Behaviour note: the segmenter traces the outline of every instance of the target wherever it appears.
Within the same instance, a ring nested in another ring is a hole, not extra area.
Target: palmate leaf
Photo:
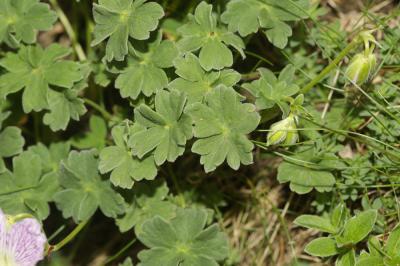
[[[22,46],[17,54],[13,53],[7,53],[5,57],[0,60],[0,66],[6,69],[7,73],[0,76],[0,97],[5,97],[10,94],[24,89],[22,99],[23,109],[25,113],[51,108],[49,105],[50,99],[54,102],[54,95],[59,91],[55,91],[49,86],[56,86],[65,89],[69,89],[73,87],[74,83],[82,79],[83,75],[80,65],[76,62],[59,60],[70,53],[70,49],[65,48],[57,44],[53,44],[44,50],[38,46]]]
[[[94,31],[94,35],[95,37],[92,43],[93,46],[97,45],[108,38],[106,48],[106,57],[107,61],[116,60],[121,62],[128,53],[128,49],[129,37],[138,40],[147,40],[150,36],[150,32],[155,30],[157,27],[160,19],[164,16],[164,12],[161,6],[154,2],[147,2],[147,0],[99,0],[99,4],[94,4],[93,12],[94,14],[94,19],[96,23]]]
[[[12,215],[14,214],[29,213],[42,220],[46,218],[49,214],[49,208],[48,204],[52,199],[53,194],[57,191],[58,187],[57,175],[53,172],[43,174],[41,158],[32,152],[27,151],[22,153],[18,156],[13,158],[13,172],[7,171],[0,175],[1,184],[0,189],[0,205],[2,210]]]
[[[116,222],[121,232],[125,232],[134,227],[136,235],[142,232],[142,226],[145,221],[154,217],[159,216],[167,220],[173,218],[175,215],[176,206],[170,202],[166,200],[169,190],[165,181],[159,179],[155,181],[145,182],[143,181],[135,185],[126,197],[127,201],[126,213],[122,217],[117,219]]]
[[[308,193],[314,189],[321,192],[331,191],[336,181],[332,173],[328,171],[319,170],[311,169],[307,167],[299,165],[294,164],[289,162],[283,162],[278,169],[278,182],[283,183],[290,182],[290,189],[295,192],[299,194],[304,194]]]
[[[169,88],[178,90],[185,93],[188,99],[188,105],[197,102],[203,102],[203,101],[207,95],[220,85],[224,85],[227,87],[232,87],[240,81],[241,75],[237,72],[231,69],[229,69],[218,71],[212,71],[206,72],[201,66],[198,58],[190,52],[183,57],[178,58],[173,62],[176,69],[176,74],[180,77],[169,83]]]
[[[125,98],[129,97],[136,100],[142,92],[146,96],[150,96],[158,90],[165,88],[168,84],[168,77],[163,69],[168,68],[173,66],[173,60],[178,56],[178,50],[173,42],[169,41],[162,41],[162,36],[160,31],[155,41],[145,44],[136,42],[137,46],[131,49],[130,50],[130,54],[127,58],[127,67],[122,70],[115,82],[115,87],[120,90],[121,96]]]
[[[273,72],[267,69],[263,68],[257,69],[260,74],[259,79],[250,83],[243,84],[243,87],[249,91],[256,99],[256,105],[259,110],[268,109],[272,108],[275,104],[279,106],[284,113],[290,108],[287,101],[287,97],[295,95],[299,91],[299,87],[293,81],[295,68],[291,65],[289,65],[280,72],[279,77],[276,77]]]
[[[60,142],[56,143],[52,143],[49,147],[47,147],[41,143],[29,147],[27,150],[37,155],[41,158],[42,170],[45,173],[51,172],[55,172],[59,175],[60,165],[61,161],[67,158],[70,150],[70,144],[67,142]]]
[[[166,220],[158,216],[146,221],[143,225],[142,232],[138,234],[139,240],[150,249],[142,251],[137,255],[140,260],[139,266],[176,266],[180,265],[185,266],[219,266],[217,262],[226,258],[228,254],[228,243],[226,235],[219,230],[218,226],[214,224],[206,228],[207,212],[203,210],[195,209],[178,209],[176,217],[171,220]]]
[[[292,36],[292,28],[286,23],[290,21],[297,21],[308,17],[307,11],[309,4],[309,0],[232,0],[228,2],[226,11],[222,14],[222,21],[228,24],[229,30],[236,31],[243,37],[262,29],[271,43],[279,48],[284,48],[288,41],[288,37]]]
[[[206,97],[206,103],[196,103],[187,107],[187,112],[192,116],[195,125],[194,130],[195,137],[200,138],[194,144],[192,148],[193,152],[201,155],[201,163],[204,167],[206,172],[213,171],[226,160],[229,166],[237,171],[241,164],[248,165],[253,162],[253,158],[252,151],[254,146],[246,135],[256,129],[260,120],[260,116],[255,110],[255,106],[251,104],[241,102],[239,96],[233,89],[220,86]]]
[[[39,30],[50,30],[57,17],[55,12],[51,11],[48,4],[42,3],[38,0],[0,0],[0,43],[4,42],[11,47],[16,48],[21,41],[27,44],[33,44],[36,40],[36,36]]]
[[[63,162],[61,167],[60,182],[62,189],[54,195],[54,200],[58,208],[62,211],[64,218],[72,217],[76,223],[89,219],[95,212],[99,208],[105,216],[114,218],[118,215],[124,213],[124,201],[121,195],[116,192],[112,187],[110,182],[102,180],[98,172],[98,161],[95,157],[95,151],[85,151],[79,152],[73,151],[69,154],[68,159]]]
[[[208,4],[205,2],[201,2],[196,8],[193,16],[189,17],[189,22],[178,29],[178,32],[182,35],[182,39],[178,41],[178,47],[184,52],[194,52],[200,49],[199,57],[200,63],[203,68],[208,71],[212,69],[219,70],[233,65],[233,56],[231,51],[228,46],[235,48],[244,58],[244,54],[243,50],[245,46],[241,38],[225,28],[225,27],[218,25],[216,16],[212,11],[212,5]]]
[[[144,128],[137,124],[132,126],[127,122],[116,126],[112,129],[112,134],[115,145],[104,148],[100,153],[99,172],[104,173],[111,172],[110,181],[116,186],[124,188],[132,188],[134,181],[139,181],[143,179],[151,180],[155,178],[157,174],[157,168],[154,162],[154,158],[152,154],[140,159],[134,155],[131,149],[128,145],[129,136],[144,130]]]
[[[141,105],[135,109],[135,121],[146,129],[133,134],[128,144],[133,147],[134,153],[140,158],[154,152],[155,161],[157,165],[161,165],[167,160],[172,163],[176,158],[184,153],[186,141],[192,137],[192,121],[189,115],[183,113],[186,102],[186,98],[184,94],[174,90],[170,92],[164,90],[156,92],[155,101],[155,111],[146,105]]]

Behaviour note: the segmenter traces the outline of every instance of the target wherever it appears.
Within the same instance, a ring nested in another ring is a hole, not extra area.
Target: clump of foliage
[[[365,9],[365,24],[345,34],[338,23],[323,23],[326,11],[320,1],[302,0],[159,1],[146,0],[50,1],[30,0],[0,0],[0,209],[8,215],[30,215],[43,222],[43,229],[50,237],[45,253],[51,258],[42,265],[56,265],[60,254],[70,254],[72,260],[82,241],[93,241],[87,231],[105,225],[104,238],[108,237],[107,228],[113,228],[118,241],[129,241],[101,264],[154,266],[163,265],[240,265],[240,250],[232,249],[223,216],[236,210],[234,195],[223,194],[224,184],[240,178],[239,184],[249,183],[265,165],[280,163],[268,176],[292,195],[312,201],[312,205],[293,218],[295,225],[319,232],[304,248],[304,252],[318,260],[339,265],[400,265],[400,210],[397,198],[400,166],[399,65],[399,30],[387,23],[400,14],[396,5],[384,15]],[[64,226],[76,224],[69,234],[62,233]],[[292,265],[300,265],[301,260],[294,256]],[[76,263],[83,265],[89,261],[87,256]],[[61,33],[56,31],[57,25],[63,26]]]

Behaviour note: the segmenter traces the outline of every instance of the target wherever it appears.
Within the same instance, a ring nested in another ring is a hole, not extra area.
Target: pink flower
[[[9,223],[5,214],[0,210],[0,266],[35,266],[39,261],[43,259],[45,247],[47,240],[41,229],[41,224],[36,220],[32,218],[25,218],[14,223]]]

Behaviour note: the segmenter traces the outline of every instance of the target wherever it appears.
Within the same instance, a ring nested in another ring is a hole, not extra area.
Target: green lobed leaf
[[[142,232],[142,225],[147,220],[159,216],[167,220],[171,219],[175,216],[176,206],[167,200],[166,200],[169,190],[165,181],[158,179],[159,180],[148,182],[143,182],[137,183],[129,193],[126,198],[128,198],[127,203],[126,211],[124,215],[116,220],[116,222],[121,232],[126,232],[135,226],[135,234],[137,235]]]
[[[326,171],[316,170],[303,166],[294,164],[289,162],[284,162],[280,164],[278,170],[278,174],[277,178],[280,183],[290,182],[290,189],[295,192],[299,194],[304,194],[308,193],[314,189],[320,192],[331,191],[336,181],[334,176],[330,172]]]
[[[168,40],[162,41],[161,31],[156,40],[150,43],[146,43],[145,47],[138,47],[132,48],[127,60],[127,65],[118,76],[115,83],[115,87],[120,90],[121,96],[125,98],[137,99],[141,93],[148,97],[154,94],[168,85],[168,77],[163,69],[168,68],[173,66],[173,61],[178,55],[178,50],[173,42]]]
[[[171,82],[168,86],[169,88],[178,90],[185,93],[188,99],[188,105],[197,102],[203,102],[206,96],[211,93],[216,88],[221,85],[225,85],[227,87],[232,87],[240,81],[241,75],[237,72],[231,69],[227,69],[219,71],[205,71],[200,64],[199,59],[191,53],[189,53],[184,56],[178,58],[173,62],[176,69],[176,73],[179,77]]]
[[[54,100],[58,101],[57,106],[65,103],[59,99],[59,92],[50,87],[55,86],[62,88],[64,92],[72,88],[75,82],[83,79],[83,74],[81,71],[81,67],[78,63],[61,59],[69,54],[70,50],[57,44],[52,44],[44,50],[38,46],[22,46],[17,54],[13,53],[7,53],[5,57],[0,60],[0,65],[8,72],[0,76],[0,97],[5,97],[10,94],[17,92],[23,89],[22,102],[24,112],[39,111],[45,109],[54,109]],[[56,118],[60,118],[63,114],[59,114]],[[64,110],[60,106],[60,110]]]
[[[57,191],[58,187],[57,175],[53,172],[43,173],[41,158],[36,154],[30,151],[22,152],[19,156],[13,158],[13,172],[6,171],[0,175],[1,184],[0,189],[0,205],[3,211],[11,215],[15,215],[23,213],[28,213],[33,215],[42,220],[48,216],[50,211],[48,203],[52,200],[53,194]]]
[[[45,3],[42,3],[38,0],[0,0],[0,43],[4,42],[9,46],[13,48],[17,47],[21,41],[28,44],[31,44],[35,42],[38,31],[50,30],[57,17],[56,13],[50,9],[49,5]]]
[[[138,255],[140,261],[139,266],[154,266],[163,265],[167,266],[186,265],[203,265],[218,266],[217,262],[226,258],[228,254],[228,243],[226,235],[219,231],[218,225],[214,224],[206,228],[207,213],[205,211],[196,209],[178,209],[176,217],[170,220],[166,220],[158,216],[146,221],[143,225],[143,231],[138,236],[140,241],[150,249],[141,251]]]
[[[244,58],[245,56],[243,50],[245,46],[241,38],[221,25],[217,25],[217,20],[216,16],[212,11],[212,5],[203,1],[195,8],[194,15],[189,17],[189,22],[178,29],[178,32],[183,36],[178,42],[179,49],[183,52],[194,52],[200,50],[199,55],[199,60],[201,65],[205,70],[209,71],[213,69],[221,70],[225,67],[230,67],[233,63],[233,56],[229,46],[235,48]]]
[[[206,172],[213,171],[226,160],[229,166],[237,171],[241,164],[248,165],[253,162],[253,158],[252,151],[254,146],[246,135],[250,133],[257,128],[260,120],[260,116],[255,110],[255,106],[248,103],[242,103],[237,93],[231,88],[220,86],[206,97],[205,103],[196,103],[188,107],[186,112],[192,116],[194,121],[194,136],[199,139],[193,144],[192,151],[197,154],[201,155],[200,163],[204,166]]]
[[[94,39],[92,43],[93,46],[97,45],[107,39],[106,52],[106,57],[107,61],[116,60],[121,62],[128,53],[128,45],[131,38],[138,40],[147,40],[150,36],[150,32],[155,30],[159,24],[159,20],[164,16],[164,12],[161,6],[154,2],[147,2],[147,0],[99,0],[98,4],[94,4],[93,11],[95,24],[94,33]]]
[[[243,84],[243,87],[249,91],[256,99],[256,104],[257,108],[261,110],[273,108],[275,105],[279,106],[284,113],[287,113],[289,109],[289,104],[287,98],[296,94],[299,90],[299,86],[293,82],[295,68],[291,65],[287,65],[280,73],[278,78],[273,73],[273,72],[267,69],[263,68],[257,69],[260,74],[259,79],[250,83]]]
[[[136,124],[132,126],[127,124],[128,122],[124,124],[115,126],[112,130],[112,134],[115,145],[104,148],[100,153],[100,158],[99,169],[100,173],[106,173],[111,172],[110,179],[114,185],[124,188],[132,188],[134,181],[139,181],[143,179],[153,180],[157,174],[157,168],[155,164],[153,155],[151,154],[140,159],[136,156],[134,154],[132,150],[128,145],[129,137],[138,132],[143,132],[144,128]]]
[[[89,120],[89,126],[90,130],[81,136],[77,136],[73,137],[71,144],[75,147],[82,149],[96,148],[101,151],[106,145],[107,130],[107,126],[105,121],[101,116],[92,115]]]
[[[308,17],[308,12],[309,0],[232,0],[228,2],[226,11],[223,13],[221,18],[224,23],[227,23],[230,31],[236,31],[243,37],[256,32],[260,29],[265,33],[269,41],[278,48],[283,48],[287,45],[288,39],[292,34],[292,30],[287,22],[300,20]]]
[[[67,142],[60,142],[56,143],[54,142],[48,147],[41,143],[29,147],[27,150],[39,156],[41,160],[42,168],[43,173],[53,172],[59,174],[61,160],[67,159],[70,149],[70,144]]]
[[[142,158],[150,153],[154,153],[155,161],[157,165],[162,165],[166,160],[173,163],[179,156],[183,154],[187,140],[192,139],[192,120],[189,115],[183,113],[186,102],[186,98],[184,94],[174,90],[170,92],[163,90],[158,92],[155,97],[155,111],[146,105],[141,105],[135,109],[135,121],[145,129],[132,135],[129,141],[129,145],[133,148],[134,153],[140,158]]]
[[[61,168],[60,181],[62,189],[54,195],[54,200],[58,208],[62,211],[64,218],[72,217],[76,223],[87,220],[93,215],[98,208],[108,217],[115,217],[124,212],[124,201],[121,195],[116,192],[112,187],[109,181],[103,181],[97,170],[98,166],[98,161],[95,157],[95,151],[71,151],[67,160],[63,161]]]

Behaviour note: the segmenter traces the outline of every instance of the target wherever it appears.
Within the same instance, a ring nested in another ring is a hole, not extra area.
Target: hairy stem
[[[65,14],[59,5],[57,0],[49,0],[49,1],[53,7],[59,18],[66,31],[66,32],[70,39],[73,47],[77,56],[80,62],[81,61],[85,61],[88,59],[87,58],[84,51],[82,47],[78,41],[75,33],[70,22]]]

